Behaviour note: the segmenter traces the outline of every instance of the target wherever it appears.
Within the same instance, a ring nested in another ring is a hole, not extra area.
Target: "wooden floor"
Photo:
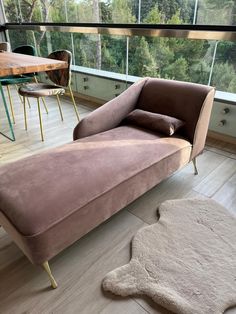
[[[161,183],[60,254],[51,261],[51,267],[59,285],[58,289],[50,290],[47,276],[41,269],[30,264],[7,234],[0,227],[0,314],[7,314],[30,313],[35,314],[45,313],[68,314],[78,313],[83,314],[135,314],[154,313],[165,314],[169,312],[159,307],[146,297],[122,298],[103,292],[101,288],[101,282],[106,273],[119,266],[126,264],[130,258],[130,242],[134,234],[143,226],[157,222],[156,211],[160,203],[168,199],[204,196],[214,199],[225,206],[228,210],[236,213],[236,150],[234,146],[222,147],[226,150],[215,147],[220,143],[214,143],[210,141],[204,152],[198,159],[199,176],[194,176],[191,163]],[[22,107],[16,103],[16,123],[15,127],[16,141],[11,142],[0,135],[0,165],[50,147],[59,145],[72,140],[72,132],[76,122],[76,118],[69,100],[63,100],[64,122],[61,122],[54,100],[48,100],[49,114],[44,113],[43,117],[45,128],[45,142],[41,143],[38,123],[37,112],[33,103],[29,115],[29,131],[24,132]],[[91,111],[85,104],[77,103],[82,117]],[[226,313],[236,313],[236,309],[230,309]],[[13,96],[17,103],[17,95]]]

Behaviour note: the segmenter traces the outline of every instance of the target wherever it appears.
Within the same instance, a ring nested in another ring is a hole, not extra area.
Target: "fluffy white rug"
[[[103,288],[118,295],[125,296],[136,294],[145,294],[151,297],[155,302],[176,313],[189,314],[222,314],[228,307],[236,305],[236,217],[232,215],[224,208],[213,200],[193,199],[186,199],[182,200],[172,200],[164,202],[159,208],[160,218],[156,224],[145,227],[138,231],[132,242],[132,258],[130,263],[107,274],[103,281]]]

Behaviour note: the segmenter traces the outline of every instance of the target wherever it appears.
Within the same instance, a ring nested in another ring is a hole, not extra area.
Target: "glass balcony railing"
[[[216,1],[212,0],[158,0],[52,0],[25,1],[19,0],[3,0],[6,20],[17,25],[8,25],[11,43],[13,48],[26,43],[34,45],[37,49],[38,55],[47,56],[52,50],[61,49],[68,49],[72,51],[74,65],[121,74],[131,75],[139,77],[150,76],[181,80],[212,85],[218,90],[226,92],[236,93],[236,2],[229,0]]]
[[[106,100],[116,96],[131,84],[141,77],[148,76],[192,82],[215,86],[218,92],[216,99],[225,99],[231,103],[236,97],[236,2],[229,0],[216,1],[212,0],[162,0],[158,1],[150,0],[33,0],[26,1],[20,0],[3,0],[2,4],[5,10],[6,24],[0,28],[5,31],[13,49],[21,45],[30,44],[35,47],[38,55],[45,57],[54,50],[67,49],[71,51],[73,56],[73,87],[77,92]],[[84,83],[81,89],[81,80],[86,80],[86,74],[96,78],[91,88]],[[109,86],[120,89],[108,95]],[[113,85],[114,80],[122,83]],[[108,80],[113,81],[111,86]],[[84,77],[79,76],[80,71]],[[44,74],[41,79],[46,79]],[[0,112],[1,117],[5,114]]]
[[[147,76],[186,81],[215,86],[217,90],[236,94],[236,32],[235,28],[209,27],[204,30],[200,27],[180,26],[175,29],[173,25],[161,26],[142,25],[138,27],[134,25],[129,27],[119,26],[103,26],[68,24],[23,24],[19,25],[7,24],[10,41],[13,49],[22,44],[31,44],[36,47],[38,55],[47,56],[51,51],[59,49],[67,49],[73,52],[73,65],[96,70],[98,74],[101,70],[118,75],[122,74],[126,76],[126,80],[129,81],[129,76],[142,77]]]
[[[216,1],[212,0],[161,0],[157,1],[151,0],[34,0],[25,1],[19,0],[3,0],[5,11],[6,20],[17,25],[8,25],[11,43],[13,48],[26,43],[34,45],[37,49],[38,55],[47,56],[52,50],[61,49],[70,49],[73,54],[73,64],[79,66],[139,77],[150,76],[181,80],[212,85],[221,91],[236,93],[236,2],[229,0]]]

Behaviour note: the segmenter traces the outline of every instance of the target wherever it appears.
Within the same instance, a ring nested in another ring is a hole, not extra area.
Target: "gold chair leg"
[[[25,129],[26,131],[27,129],[27,120],[26,105],[26,97],[23,97],[23,101],[24,115]]]
[[[46,113],[48,114],[48,109],[46,105],[44,97],[41,97],[41,99],[43,103]],[[34,79],[37,84],[38,82],[36,75],[35,77],[34,75]]]
[[[8,95],[10,106],[12,117],[13,122],[15,125],[15,119],[14,115],[13,104],[11,94],[9,85],[7,85],[7,89]]]
[[[69,88],[70,94],[74,108],[78,121],[80,121],[79,115],[75,101],[71,87],[70,85]]]
[[[23,105],[23,97],[21,97],[21,96],[18,92],[18,85],[16,84],[14,85],[17,92],[20,100]]]
[[[23,104],[23,96],[22,98],[20,94],[19,93],[19,98],[22,104]]]
[[[198,175],[198,172],[196,162],[196,157],[194,157],[192,161],[194,166],[194,175]]]
[[[58,95],[56,95],[58,105],[61,117],[62,122],[63,120],[63,116],[62,112],[60,99]]]
[[[47,261],[43,263],[42,266],[44,270],[45,270],[49,277],[49,279],[51,283],[52,288],[56,289],[57,287],[57,283],[51,272],[50,266],[49,265]]]
[[[42,102],[44,106],[46,112],[48,115],[48,109],[46,105],[46,103],[44,97],[41,97]]]
[[[31,106],[28,96],[27,99],[28,107],[31,108]]]
[[[21,96],[18,92],[18,87],[15,83],[15,88],[18,94],[20,100],[23,105],[23,100],[24,102],[23,97],[24,96]],[[28,107],[31,108],[30,102],[28,97],[27,96]]]
[[[42,141],[44,141],[43,130],[42,119],[41,115],[40,102],[39,98],[37,98],[38,109],[39,119],[40,125],[41,137]]]

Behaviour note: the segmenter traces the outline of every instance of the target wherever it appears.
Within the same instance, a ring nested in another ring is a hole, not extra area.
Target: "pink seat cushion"
[[[20,233],[24,235],[33,235],[41,233],[57,224],[67,217],[71,215],[90,202],[121,184],[125,181],[162,160],[164,166],[163,171],[171,167],[167,157],[185,149],[186,158],[183,153],[178,154],[178,161],[176,161],[179,166],[183,165],[182,155],[186,163],[191,151],[189,142],[180,138],[166,137],[133,127],[123,126],[64,145],[58,148],[54,148],[44,153],[34,155],[5,166],[0,167],[0,209]],[[157,176],[162,175],[157,172]]]

